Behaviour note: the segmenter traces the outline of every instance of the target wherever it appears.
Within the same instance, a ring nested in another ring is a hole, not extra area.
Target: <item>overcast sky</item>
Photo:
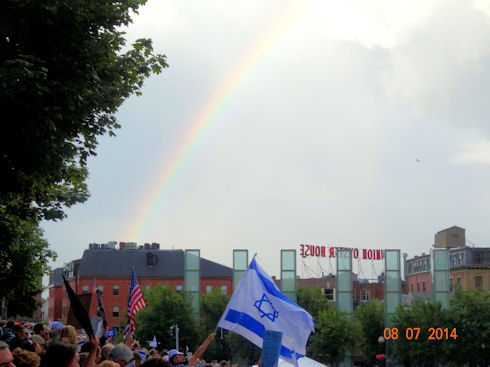
[[[97,157],[89,160],[91,199],[67,211],[68,218],[62,222],[43,224],[46,237],[58,255],[55,267],[80,257],[90,242],[124,241],[159,242],[162,249],[200,249],[203,257],[231,266],[233,248],[245,248],[258,253],[258,262],[272,275],[280,274],[279,249],[299,249],[299,243],[367,248],[399,248],[411,257],[429,251],[437,231],[456,225],[465,228],[468,243],[490,246],[490,0],[356,1],[352,0],[295,2],[254,0],[238,1],[152,1],[143,6],[126,33],[129,43],[141,37],[152,38],[155,51],[166,55],[170,68],[146,81],[142,96],[129,98],[116,114],[122,126],[115,138],[101,138]],[[202,110],[254,48],[270,34],[269,42],[223,103],[169,185],[161,200],[144,222],[139,238],[126,238],[129,228],[140,222],[139,207],[157,199],[148,195]],[[308,261],[313,270],[319,269],[316,259]],[[321,267],[329,270],[329,260],[322,260]],[[304,275],[302,264],[298,259],[298,274]],[[364,273],[374,264],[363,262]]]

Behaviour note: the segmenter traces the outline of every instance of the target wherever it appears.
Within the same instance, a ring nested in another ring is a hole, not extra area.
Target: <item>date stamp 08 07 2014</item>
[[[385,328],[383,335],[385,340],[396,340],[400,337],[404,337],[408,340],[416,340],[419,338],[420,330],[422,329],[414,327],[405,329],[405,334],[399,332],[398,328]],[[427,340],[447,340],[452,339],[456,340],[458,336],[457,334],[456,327],[451,330],[448,328],[439,328],[429,328],[428,333]]]

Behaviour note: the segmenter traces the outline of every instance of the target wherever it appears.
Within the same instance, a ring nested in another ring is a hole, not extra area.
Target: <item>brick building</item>
[[[450,288],[452,292],[458,286],[465,290],[469,290],[479,288],[488,291],[490,290],[490,248],[486,247],[472,247],[466,246],[465,233],[465,229],[456,226],[452,226],[435,234],[435,239],[434,248],[448,248],[450,253]],[[422,254],[411,259],[405,260],[405,276],[408,287],[409,294],[415,297],[430,297],[432,288],[431,285],[431,273],[430,254]]]
[[[95,249],[91,245],[91,249],[85,250],[82,259],[70,262],[64,269],[60,268],[54,270],[51,276],[49,285],[48,316],[49,320],[66,320],[69,309],[69,302],[66,291],[63,285],[62,277],[63,271],[68,276],[69,282],[76,294],[90,293],[93,286],[94,278],[97,287],[102,293],[107,321],[110,326],[116,326],[122,321],[126,321],[128,293],[132,266],[134,266],[138,282],[142,289],[148,289],[158,283],[169,284],[171,288],[177,291],[184,290],[184,250],[164,250],[143,248],[137,249],[115,249],[109,248]],[[232,291],[232,268],[201,258],[200,262],[201,274],[201,293],[206,293],[217,287],[224,293],[231,295]],[[96,312],[95,300],[91,300],[90,315]]]
[[[358,279],[357,275],[353,273],[353,304],[355,309],[360,303],[368,303],[373,300],[384,300],[383,280],[383,276],[380,276],[377,281],[372,281],[364,279]],[[311,289],[318,288],[322,291],[326,298],[335,303],[335,300],[336,279],[334,275],[330,275],[320,278],[307,278],[303,279],[299,278],[297,280],[297,288],[303,287],[307,287]],[[408,293],[404,282],[402,283],[402,293]],[[280,287],[280,280],[273,277],[273,279],[278,287]]]

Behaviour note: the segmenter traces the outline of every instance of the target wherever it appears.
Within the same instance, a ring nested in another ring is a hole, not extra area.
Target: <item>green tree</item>
[[[331,306],[324,310],[319,311],[318,317],[315,321],[315,333],[310,338],[307,347],[307,355],[314,359],[324,363],[330,363],[334,365],[349,352],[353,352],[358,347],[361,331],[359,325],[353,320],[352,316]]]
[[[420,299],[416,299],[409,308],[398,307],[396,314],[393,317],[393,327],[398,329],[398,338],[393,341],[393,352],[395,357],[405,366],[418,366],[433,365],[437,362],[445,362],[448,358],[448,340],[436,340],[429,339],[430,333],[430,328],[451,328],[448,311],[443,309],[440,302],[431,301]],[[407,329],[413,329],[413,338],[409,331],[407,339]],[[420,329],[418,336],[415,328]]]
[[[320,288],[316,287],[312,290],[307,287],[299,287],[297,293],[297,301],[298,305],[305,309],[312,317],[316,320],[321,310],[327,310],[330,305],[330,302],[322,292]]]
[[[95,155],[99,136],[114,135],[119,125],[116,120],[115,113],[124,100],[133,94],[139,95],[145,78],[167,67],[165,56],[153,53],[151,40],[139,39],[131,47],[127,47],[122,28],[131,22],[131,17],[146,0],[6,0],[0,2],[0,107],[2,111],[2,131],[0,142],[0,248],[15,246],[19,236],[15,233],[21,221],[57,220],[65,217],[64,208],[83,202],[89,197],[86,181],[88,157]],[[11,283],[11,287],[0,289],[0,294],[9,294],[9,301],[16,304],[18,300],[9,288],[23,288],[21,279],[19,284]],[[1,260],[15,267],[16,256]],[[2,252],[2,257],[9,257],[13,252]],[[41,233],[37,231],[38,241],[44,241]]]
[[[464,291],[457,289],[454,294],[451,300],[451,307],[449,311],[449,320],[450,330],[455,329],[458,336],[456,339],[450,338],[447,342],[449,357],[449,361],[455,365],[460,365],[467,364],[471,366],[486,366],[490,365],[490,292],[485,292],[480,290]]]
[[[232,358],[233,363],[237,363],[241,365],[251,365],[256,364],[259,359],[261,355],[261,348],[257,347],[257,346],[240,335],[230,332],[225,335],[225,338],[230,347],[230,351]]]
[[[42,275],[48,275],[50,271],[48,264],[49,260],[56,258],[54,252],[48,249],[48,245],[46,241],[42,239],[42,231],[38,226],[36,221],[17,220],[9,226],[12,240],[11,245],[7,247],[0,247],[0,282],[1,296],[6,302],[9,317],[14,317],[20,315],[32,316],[34,311],[39,305],[39,303],[36,297],[42,290]]]
[[[190,295],[184,292],[177,292],[171,289],[168,284],[158,283],[155,287],[144,292],[144,296],[148,306],[144,308],[136,314],[136,319],[137,329],[135,333],[135,339],[141,342],[142,347],[155,336],[157,341],[161,343],[163,348],[171,349],[175,347],[175,339],[171,334],[171,326],[178,323],[179,329],[179,345],[183,347],[187,345],[193,350],[197,348],[201,342],[198,324],[193,315]]]
[[[214,332],[221,317],[229,301],[230,297],[225,294],[223,294],[219,288],[215,288],[212,292],[202,295],[200,301],[200,307],[201,327],[202,331],[201,336],[201,340],[205,339],[209,333]],[[231,355],[229,343],[229,339],[224,336],[229,332],[224,330],[222,331],[218,331],[215,339],[208,347],[202,358],[207,361],[216,360],[229,360]],[[223,338],[221,338],[222,333],[223,333]]]
[[[369,303],[360,305],[354,312],[354,320],[360,325],[362,338],[361,339],[360,349],[367,363],[373,366],[376,362],[376,356],[380,351],[380,346],[378,340],[379,337],[383,335],[384,327],[384,306],[382,302],[374,301]]]

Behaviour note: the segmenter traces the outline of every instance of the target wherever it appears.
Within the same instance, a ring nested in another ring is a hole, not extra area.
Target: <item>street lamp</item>
[[[380,353],[376,355],[377,364],[380,366],[385,366],[386,354],[382,353],[384,352],[383,348],[383,344],[385,341],[384,337],[379,335],[378,340]]]

